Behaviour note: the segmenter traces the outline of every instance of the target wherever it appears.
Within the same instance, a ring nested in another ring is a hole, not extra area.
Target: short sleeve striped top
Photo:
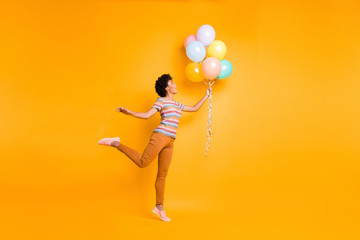
[[[153,107],[159,110],[161,115],[161,120],[160,125],[153,131],[155,132],[159,132],[167,136],[171,137],[175,139],[176,137],[176,132],[182,112],[183,107],[184,109],[184,104],[181,103],[175,100],[171,100],[163,97],[159,97],[154,104]]]

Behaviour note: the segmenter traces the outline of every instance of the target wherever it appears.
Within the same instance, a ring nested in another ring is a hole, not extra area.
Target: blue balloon
[[[228,77],[232,72],[233,68],[231,63],[227,60],[222,60],[220,61],[221,65],[221,71],[217,78],[220,79],[224,79]]]
[[[204,45],[202,42],[198,41],[193,41],[189,43],[186,48],[186,53],[190,60],[194,61],[195,62],[199,62],[199,63],[204,59],[206,54],[206,50]]]

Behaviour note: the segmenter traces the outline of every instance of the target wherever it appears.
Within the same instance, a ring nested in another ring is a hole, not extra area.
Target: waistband
[[[152,134],[160,134],[165,137],[170,138],[174,140],[177,139],[170,136],[168,136],[160,132],[154,131],[153,130]]]

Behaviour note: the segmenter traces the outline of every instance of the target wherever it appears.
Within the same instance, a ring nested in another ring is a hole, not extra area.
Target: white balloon
[[[193,41],[188,44],[186,49],[186,53],[190,60],[194,61],[195,62],[199,62],[199,63],[204,59],[206,54],[206,50],[202,42],[198,41]]]
[[[202,25],[198,30],[196,36],[197,40],[201,42],[206,46],[211,45],[209,44],[215,40],[215,31],[213,27],[209,25],[205,24],[206,25]]]

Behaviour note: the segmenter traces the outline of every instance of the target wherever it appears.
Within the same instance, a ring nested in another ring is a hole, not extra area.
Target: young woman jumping
[[[171,219],[167,217],[163,208],[164,197],[165,181],[172,157],[174,142],[176,138],[176,132],[182,112],[183,111],[190,112],[194,112],[198,111],[212,91],[211,85],[208,88],[206,93],[198,103],[193,106],[188,106],[176,101],[173,97],[177,92],[177,86],[169,74],[164,74],[158,78],[155,84],[156,93],[160,96],[149,111],[145,112],[134,112],[122,107],[118,107],[116,111],[142,119],[147,119],[154,115],[158,110],[161,115],[161,121],[159,126],[153,131],[149,142],[142,155],[135,150],[121,143],[119,137],[101,139],[98,143],[102,145],[110,146],[116,148],[123,153],[135,163],[139,168],[147,167],[158,154],[158,171],[155,183],[156,197],[156,205],[152,211],[164,221],[170,221]]]

